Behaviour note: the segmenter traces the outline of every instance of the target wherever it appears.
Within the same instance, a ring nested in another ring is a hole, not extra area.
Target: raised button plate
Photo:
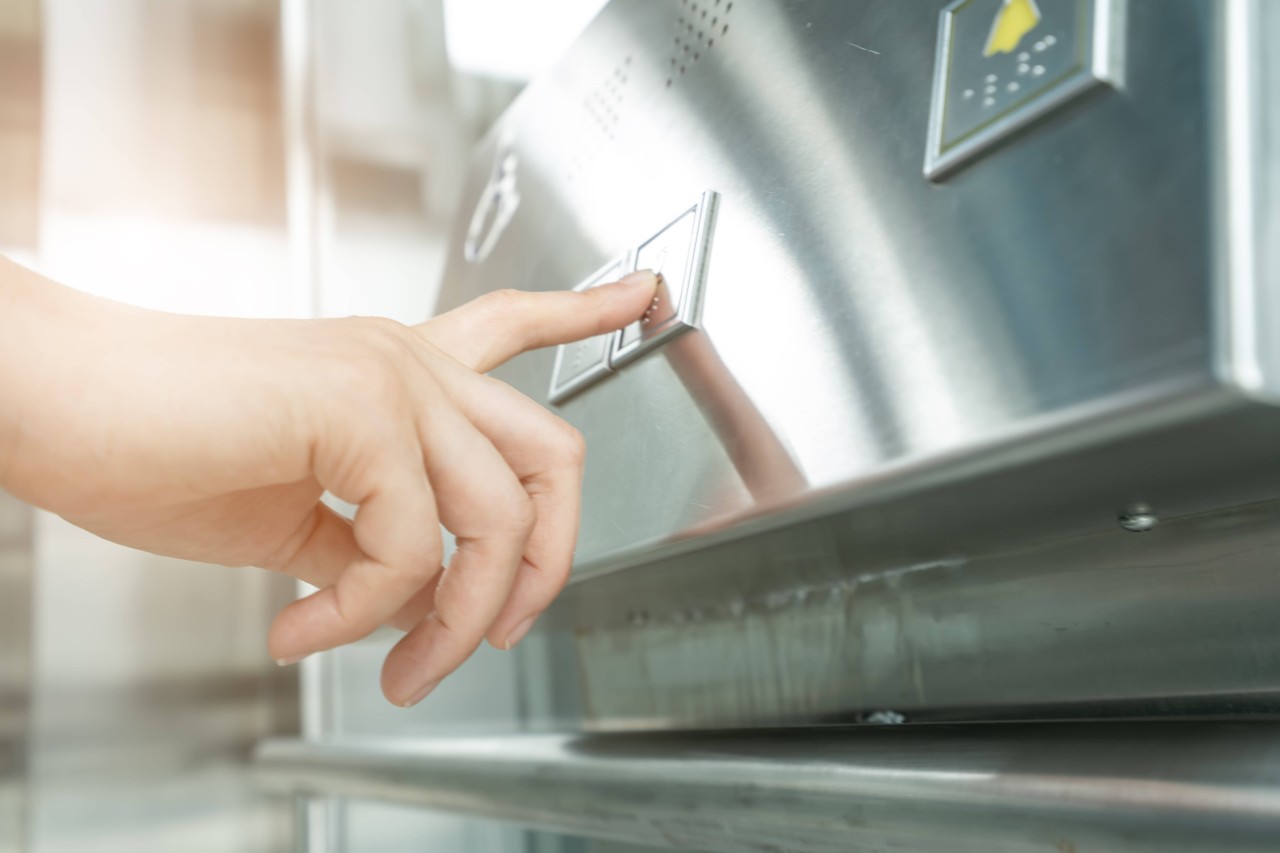
[[[1119,63],[1122,0],[956,0],[941,13],[925,175],[935,181],[983,153],[1014,132],[1088,90],[1103,84],[1116,85]]]
[[[636,250],[634,268],[638,270],[651,269],[659,275],[659,285],[652,304],[642,319],[621,331],[615,340],[611,364],[616,368],[656,348],[675,336],[698,326],[701,314],[702,299],[718,203],[718,194],[707,191],[694,205],[683,211]]]
[[[611,373],[610,359],[616,333],[609,333],[580,341],[560,346],[557,351],[549,397],[550,402],[558,405]],[[595,286],[616,281],[632,271],[628,254],[606,265],[576,287],[574,291],[583,291]]]

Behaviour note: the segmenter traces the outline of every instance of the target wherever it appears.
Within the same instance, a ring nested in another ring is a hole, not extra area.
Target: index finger
[[[510,290],[495,291],[416,327],[418,332],[454,358],[477,372],[485,373],[524,351],[580,340],[619,329],[638,319],[649,305],[657,285],[657,277],[650,270],[630,274],[617,283],[594,287],[584,291],[529,292]]]

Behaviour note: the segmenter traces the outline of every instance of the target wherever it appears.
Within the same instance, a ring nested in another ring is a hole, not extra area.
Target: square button
[[[708,191],[699,201],[639,247],[636,253],[635,270],[651,269],[659,275],[659,284],[653,301],[641,320],[623,329],[616,342],[612,359],[613,366],[617,367],[660,345],[677,334],[696,326],[700,315],[702,294],[718,196]]]
[[[549,396],[551,404],[559,404],[611,373],[610,357],[616,333],[610,333],[559,346],[557,352]],[[626,275],[631,269],[625,256],[611,262],[573,289],[580,292],[599,285],[614,282]]]

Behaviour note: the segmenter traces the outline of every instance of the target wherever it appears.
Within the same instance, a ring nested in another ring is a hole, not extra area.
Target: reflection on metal
[[[907,726],[597,737],[529,736],[475,740],[379,740],[309,744],[295,741],[269,742],[258,751],[260,772],[267,785],[315,793],[411,803],[569,833],[699,851],[821,853],[884,849],[960,853],[989,853],[993,850],[1272,851],[1280,828],[1280,739],[1273,724],[1150,723],[944,727]]]
[[[1280,373],[1280,360],[1254,358],[1259,384],[1235,367],[1253,353],[1239,344],[1248,325],[1260,347],[1278,338],[1246,300],[1271,300],[1267,276],[1234,263],[1230,280],[1218,276],[1226,217],[1243,209],[1217,194],[1217,174],[1251,175],[1253,229],[1277,167],[1261,153],[1265,51],[1280,22],[1251,4],[1250,26],[1207,26],[1226,7],[1190,0],[1036,3],[1043,19],[1023,37],[1039,55],[1084,50],[1085,72],[1124,47],[1125,97],[1100,97],[1005,140],[979,167],[932,185],[921,174],[939,13],[946,4],[751,1],[734,4],[732,32],[667,88],[671,33],[681,4],[615,0],[560,68],[534,83],[479,149],[465,196],[478,199],[492,162],[507,139],[521,158],[523,204],[483,267],[464,263],[465,222],[454,228],[441,308],[497,288],[560,289],[588,274],[667,213],[669,199],[713,186],[722,196],[700,330],[567,402],[558,411],[585,434],[591,449],[575,578],[548,623],[573,638],[583,678],[581,715],[588,726],[750,725],[769,720],[847,717],[890,707],[916,719],[921,714],[1034,715],[1139,707],[1227,710],[1244,694],[1268,708],[1280,683],[1280,661],[1252,656],[1268,626],[1242,616],[1254,601],[1269,599],[1264,560],[1237,556],[1217,524],[1267,549],[1273,520],[1253,507],[1280,496],[1280,457],[1273,450],[1280,412],[1255,398]],[[572,181],[562,128],[574,126],[591,89],[629,55],[625,101],[615,108],[623,129],[586,174]],[[1234,71],[1255,84],[1220,130],[1224,93],[1210,86],[1220,58],[1254,57]],[[545,401],[552,353],[529,354],[496,373]],[[1117,512],[1141,502],[1160,508],[1160,527],[1141,538],[1117,525]],[[1238,580],[1239,597],[1215,598],[1182,576],[1225,573]],[[973,5],[985,11],[972,48],[980,60],[999,0]],[[1223,641],[1206,651],[1194,632],[1170,634],[1166,613]],[[1118,568],[1105,573],[1108,600],[1131,602],[1122,615],[1100,602],[1093,567]],[[1151,649],[1181,649],[1175,673],[1151,661]],[[1178,549],[1190,541],[1203,551],[1200,569],[1186,568]],[[1080,28],[1038,32],[1063,21],[1062,9],[1081,11]],[[1254,139],[1251,160],[1216,135]]]
[[[1215,373],[1215,327],[1205,307],[1213,290],[1214,239],[1208,130],[1213,103],[1202,84],[1212,53],[1202,7],[1193,0],[1129,3],[1128,57],[1133,70],[1125,99],[1099,99],[1086,111],[1062,113],[1023,136],[943,191],[921,178],[936,32],[912,4],[754,1],[735,4],[732,30],[669,90],[664,75],[678,4],[618,0],[605,9],[561,67],[531,86],[478,150],[464,198],[468,212],[485,196],[493,164],[509,141],[520,160],[522,205],[486,264],[466,263],[466,217],[454,226],[441,310],[501,287],[559,290],[581,280],[671,214],[670,201],[715,187],[722,199],[700,326],[743,398],[795,461],[805,487],[765,489],[770,501],[747,500],[731,456],[737,436],[717,434],[666,359],[643,359],[560,408],[591,446],[577,576],[652,559],[658,545],[744,528],[753,518],[820,504],[836,490],[853,496],[869,486],[888,490],[999,456],[1014,465],[1032,443],[1049,455],[1098,440],[1096,429],[1152,429],[1153,421],[1126,414],[1153,406],[1168,414],[1213,406],[1224,392]],[[572,152],[560,129],[575,126],[584,99],[624,56],[631,56],[618,136],[579,180],[567,182]],[[494,374],[545,401],[554,352],[525,356]],[[1168,450],[1149,443],[1119,462],[1127,476],[1140,479]],[[980,496],[994,517],[1023,508],[1026,497],[1018,488]],[[1144,186],[1157,177],[1166,215],[1151,218]],[[1123,506],[1098,483],[1094,506]],[[1161,311],[1150,311],[1156,281]]]
[[[501,287],[560,290],[589,276],[709,186],[723,198],[699,327],[556,408],[590,443],[575,581],[514,657],[476,659],[421,708],[400,717],[365,700],[389,636],[336,653],[334,746],[273,745],[262,756],[279,782],[313,792],[394,799],[558,829],[696,849],[1267,849],[1276,831],[1276,747],[1267,728],[1161,724],[962,729],[925,727],[931,721],[1280,713],[1276,562],[1280,558],[1279,339],[1274,138],[1280,77],[1280,6],[1261,0],[1134,0],[1077,6],[1119,12],[1053,41],[1124,59],[1124,88],[1045,113],[942,184],[923,177],[941,1],[736,0],[730,31],[716,36],[679,1],[614,0],[563,63],[525,91],[476,152],[450,242],[441,309]],[[470,218],[509,151],[519,158],[520,205],[482,265],[468,262]],[[612,731],[608,736],[420,743],[412,737],[465,726]],[[554,352],[519,358],[496,375],[545,403]],[[515,660],[520,720],[493,696]],[[808,725],[811,730],[723,736],[716,729]],[[817,724],[909,721],[906,725],[835,731]],[[1000,0],[990,0],[975,50],[983,52]],[[389,738],[362,746],[341,739],[355,731]],[[1036,0],[1046,22],[1063,3]]]
[[[873,511],[811,523],[666,560],[640,571],[616,573],[570,589],[558,615],[574,632],[586,725],[597,730],[715,727],[857,719],[888,708],[915,720],[1280,713],[1280,629],[1272,616],[1280,607],[1274,567],[1280,558],[1280,502],[1183,518],[1168,518],[1140,537],[1119,527],[1105,505],[1097,509],[1105,530],[1049,542],[1025,515],[1006,518],[1002,527],[979,534],[980,506],[957,511],[963,490],[926,503],[894,502]],[[888,542],[876,532],[896,526],[917,511],[935,519],[934,540]],[[1041,470],[1037,482],[1054,482],[1055,471]]]

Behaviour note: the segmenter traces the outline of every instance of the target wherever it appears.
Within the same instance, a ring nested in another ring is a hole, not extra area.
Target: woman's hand
[[[270,654],[284,663],[364,637],[384,622],[408,631],[386,659],[383,691],[394,704],[413,705],[467,658],[484,638],[501,649],[515,646],[568,579],[578,522],[584,442],[574,429],[486,372],[521,352],[621,328],[644,312],[656,283],[649,273],[582,293],[494,293],[417,327],[376,319],[269,321],[188,317],[140,310],[83,296],[0,260],[0,483],[17,495],[115,542],[167,555],[230,565],[257,565],[286,573],[322,588],[282,610],[270,632]],[[359,509],[352,524],[318,502],[325,489]],[[447,567],[442,566],[441,524],[455,535],[458,548]]]

